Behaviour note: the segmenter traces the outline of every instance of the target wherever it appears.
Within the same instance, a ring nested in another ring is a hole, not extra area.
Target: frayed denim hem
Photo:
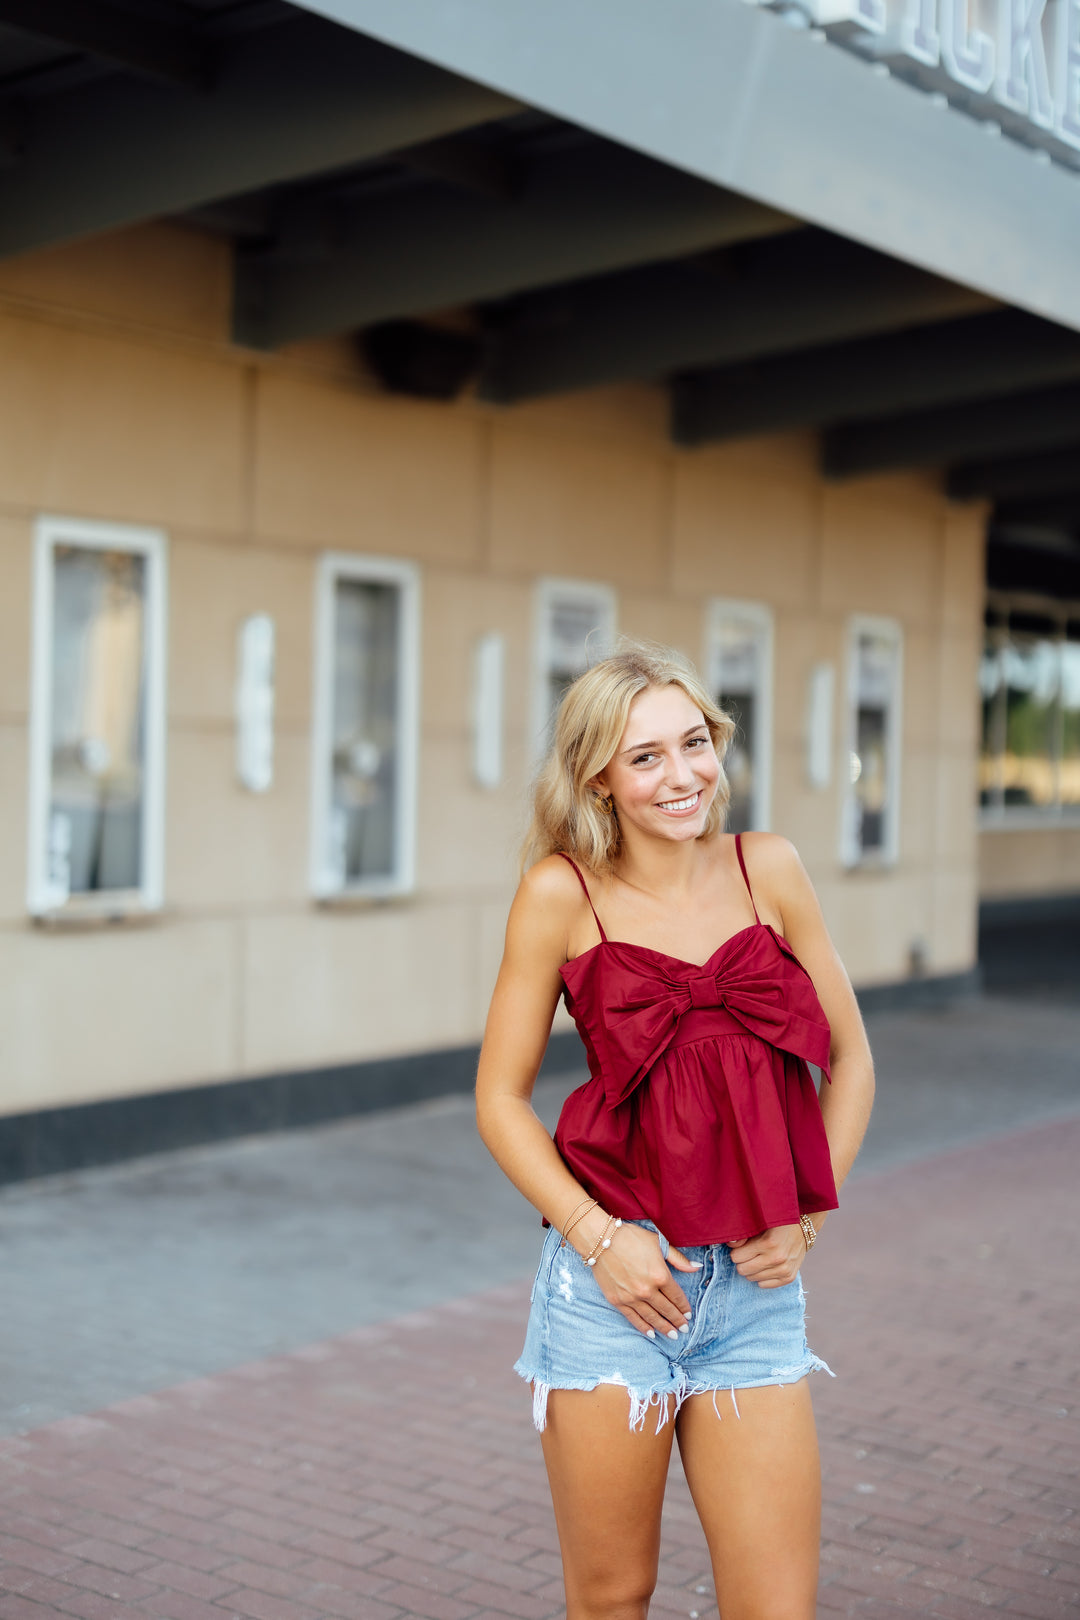
[[[625,1387],[629,1398],[629,1428],[631,1432],[643,1432],[647,1414],[654,1405],[659,1410],[655,1433],[659,1435],[669,1420],[674,1421],[685,1401],[692,1395],[710,1393],[718,1421],[723,1419],[715,1400],[718,1394],[729,1391],[736,1419],[740,1417],[735,1390],[796,1383],[813,1371],[824,1371],[831,1377],[837,1376],[822,1358],[809,1351],[803,1362],[792,1366],[772,1368],[769,1378],[736,1385],[719,1382],[691,1381],[681,1368],[664,1386],[640,1392],[618,1376],[548,1384],[519,1363],[513,1368],[523,1380],[531,1384],[533,1395],[532,1420],[537,1433],[543,1433],[547,1423],[547,1402],[552,1389],[580,1390],[587,1393],[604,1386]],[[675,1405],[669,1408],[669,1399],[673,1399]]]
[[[601,1386],[626,1387],[629,1399],[629,1427],[631,1432],[643,1432],[647,1413],[654,1405],[658,1411],[656,1434],[661,1431],[670,1418],[674,1419],[688,1394],[695,1392],[684,1373],[667,1381],[662,1387],[643,1391],[635,1389],[619,1376],[573,1381],[561,1381],[553,1386],[518,1364],[514,1370],[527,1382],[531,1383],[533,1392],[533,1423],[538,1433],[544,1433],[547,1421],[547,1401],[553,1388],[590,1392]],[[674,1410],[669,1409],[669,1400],[674,1397]]]

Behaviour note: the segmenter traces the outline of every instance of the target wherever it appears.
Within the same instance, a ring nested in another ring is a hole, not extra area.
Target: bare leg
[[[548,1422],[542,1440],[563,1561],[568,1620],[644,1620],[656,1580],[659,1553],[661,1512],[673,1437],[670,1419],[656,1435],[657,1408],[646,1414],[644,1432],[630,1432],[628,1390],[615,1386],[601,1386],[592,1392],[553,1390],[548,1398]]]
[[[721,1620],[814,1620],[820,1545],[820,1464],[808,1383],[805,1378],[795,1384],[741,1390],[716,1394],[699,1394],[687,1400],[680,1413],[676,1429],[685,1473],[708,1541]]]

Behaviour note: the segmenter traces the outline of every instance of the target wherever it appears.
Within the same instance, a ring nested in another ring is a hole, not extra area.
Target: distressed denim
[[[533,1287],[525,1344],[514,1370],[533,1387],[533,1421],[538,1431],[545,1429],[547,1400],[550,1389],[594,1390],[598,1385],[620,1385],[628,1390],[630,1429],[642,1430],[650,1407],[658,1408],[657,1433],[690,1395],[711,1391],[718,1418],[717,1392],[728,1391],[733,1412],[738,1416],[736,1390],[798,1381],[813,1370],[833,1371],[808,1348],[805,1329],[805,1296],[801,1276],[782,1288],[764,1289],[740,1276],[725,1244],[681,1248],[687,1259],[701,1261],[702,1269],[693,1273],[673,1272],[687,1298],[692,1315],[686,1332],[673,1341],[660,1332],[650,1340],[607,1301],[592,1271],[554,1227],[547,1230]],[[660,1235],[662,1253],[667,1254],[667,1241]],[[651,1221],[636,1223],[656,1231]]]

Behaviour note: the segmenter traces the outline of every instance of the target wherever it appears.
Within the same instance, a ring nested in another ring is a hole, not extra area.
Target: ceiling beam
[[[1073,490],[1045,496],[1012,498],[997,502],[994,509],[993,522],[1003,527],[1075,530],[1080,527],[1080,475]]]
[[[1080,488],[1080,440],[1059,449],[1027,455],[962,462],[950,467],[946,482],[947,493],[954,498],[1003,498],[1048,495]]]
[[[419,144],[396,153],[396,160],[407,168],[495,201],[508,202],[519,188],[514,154],[507,141],[452,136]],[[472,132],[482,137],[485,131]]]
[[[1080,334],[1012,309],[963,319],[681,376],[674,380],[672,403],[673,439],[682,445],[692,445],[760,433],[882,415],[1080,379]]]
[[[869,250],[813,230],[740,247],[710,263],[660,266],[599,279],[548,297],[524,301],[494,334],[481,382],[481,394],[492,401],[509,402],[624,380],[661,377],[673,371],[732,362],[962,315],[988,307],[984,297]]]
[[[818,30],[786,26],[804,7],[785,5],[783,18],[759,6],[721,0],[531,0],[300,0],[309,8],[513,95],[529,104],[706,179],[1015,305],[1080,329],[1080,221],[1074,173],[1061,164],[1041,164],[1017,140],[987,140],[985,124],[958,109],[943,108],[917,87],[877,74],[866,60],[822,40]]]
[[[137,80],[107,80],[39,103],[18,165],[0,172],[0,257],[186,210],[271,184],[301,179],[514,112],[515,102],[394,50],[301,14],[281,26],[223,41],[217,56],[215,88],[210,95],[189,98]]]
[[[987,586],[1002,591],[1035,593],[1080,600],[1080,546],[1063,536],[1052,536],[995,529],[992,525],[989,531],[986,559]]]
[[[73,50],[88,53],[122,69],[185,88],[201,90],[209,87],[209,61],[194,32],[162,22],[159,18],[113,7],[104,0],[0,0],[0,23]]]
[[[336,213],[336,247],[318,258],[272,252],[247,254],[238,261],[235,333],[237,340],[267,349],[298,338],[357,328],[460,304],[492,299],[601,272],[795,228],[795,220],[608,143],[592,143],[581,148],[540,152],[522,162],[516,194],[504,200],[442,185],[385,196]]]
[[[906,468],[941,465],[959,460],[1013,455],[1064,446],[1080,438],[1080,387],[1076,384],[861,422],[836,424],[825,432],[823,444],[823,468],[828,476],[840,477]]]

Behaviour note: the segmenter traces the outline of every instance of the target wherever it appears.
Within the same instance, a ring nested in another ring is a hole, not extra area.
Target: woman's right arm
[[[545,1050],[562,984],[559,970],[566,961],[568,939],[575,915],[577,883],[567,863],[554,856],[530,869],[521,882],[508,919],[504,953],[487,1020],[476,1083],[477,1122],[482,1140],[513,1184],[560,1231],[572,1213],[588,1196],[563,1162],[551,1138],[531,1106],[532,1091]]]
[[[543,1057],[562,983],[559,971],[566,961],[569,936],[583,899],[576,878],[566,862],[554,855],[534,866],[523,878],[509,914],[504,954],[487,1021],[476,1084],[477,1121],[481,1138],[504,1173],[527,1199],[560,1231],[588,1195],[563,1161],[531,1103],[533,1087]],[[655,1236],[633,1225],[619,1230],[617,1243],[603,1253],[594,1273],[605,1295],[642,1332],[682,1329],[688,1301],[661,1256]],[[589,1254],[609,1223],[607,1213],[596,1207],[574,1224],[569,1240],[582,1256]],[[689,1270],[689,1263],[673,1248],[668,1262]]]

